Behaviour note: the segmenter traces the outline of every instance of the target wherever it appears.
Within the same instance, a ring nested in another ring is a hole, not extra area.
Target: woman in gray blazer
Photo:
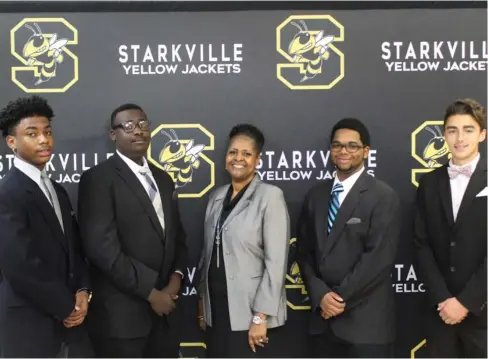
[[[261,182],[256,172],[256,168],[264,142],[264,136],[256,127],[246,124],[235,126],[230,133],[225,163],[226,169],[231,178],[231,183],[218,188],[210,195],[205,216],[203,253],[199,266],[201,274],[199,319],[200,325],[207,333],[207,357],[264,357],[272,355],[274,346],[282,344],[277,342],[276,337],[277,328],[285,324],[287,313],[285,290],[284,286],[288,253],[288,244],[290,235],[288,211],[281,188]]]

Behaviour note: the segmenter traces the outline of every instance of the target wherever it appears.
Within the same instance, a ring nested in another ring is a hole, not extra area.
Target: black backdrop
[[[397,296],[398,339],[396,352],[399,357],[421,357],[423,353],[423,286],[412,265],[412,205],[418,176],[436,166],[423,152],[431,139],[440,136],[438,130],[445,105],[459,97],[472,97],[486,105],[487,90],[486,83],[488,53],[486,33],[486,2],[369,3],[365,2],[319,3],[186,3],[168,2],[156,4],[4,4],[0,5],[0,47],[5,51],[0,60],[0,92],[3,104],[16,97],[36,93],[46,97],[55,109],[55,153],[48,168],[53,178],[67,187],[75,206],[79,174],[114,153],[113,145],[108,141],[107,120],[112,109],[125,102],[136,102],[144,108],[153,124],[153,142],[148,154],[148,159],[163,169],[160,153],[171,137],[201,147],[199,166],[193,169],[192,182],[179,189],[181,210],[191,249],[191,262],[188,269],[182,302],[186,312],[186,324],[181,346],[182,356],[205,356],[202,336],[195,324],[197,274],[195,270],[200,248],[204,209],[209,192],[228,181],[223,166],[226,137],[232,126],[241,122],[255,123],[267,136],[259,172],[262,179],[280,186],[284,191],[292,220],[292,236],[303,196],[315,182],[334,175],[327,151],[327,138],[332,125],[342,117],[356,116],[368,125],[372,138],[372,153],[366,165],[369,173],[389,183],[401,196],[404,208],[403,239],[392,275]],[[307,356],[306,325],[309,301],[294,262],[295,246],[291,237],[289,268],[286,282],[289,307],[289,319],[281,340],[288,356]],[[30,65],[22,53],[23,47],[33,33],[25,24],[35,28],[35,22],[47,38],[66,39],[62,62],[57,65],[56,76],[38,85],[36,73],[43,65]],[[322,60],[320,74],[301,83],[308,63],[294,61],[287,51],[289,43],[299,31],[307,31],[315,38],[320,30],[334,37],[327,60]],[[4,145],[0,150],[0,177],[10,168],[13,158]],[[445,156],[437,159],[439,164],[446,160]]]

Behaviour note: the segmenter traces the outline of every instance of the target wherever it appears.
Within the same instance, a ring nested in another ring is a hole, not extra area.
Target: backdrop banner
[[[209,192],[230,181],[223,167],[228,133],[235,124],[246,122],[257,125],[265,134],[266,142],[259,167],[259,178],[283,189],[289,208],[294,236],[298,212],[305,194],[316,182],[335,176],[328,149],[328,138],[333,124],[344,117],[358,117],[371,131],[372,147],[367,163],[367,172],[391,185],[401,196],[404,212],[401,246],[392,273],[396,298],[398,326],[396,352],[398,357],[420,357],[425,354],[423,315],[425,309],[424,286],[418,277],[412,254],[412,206],[419,177],[448,160],[441,134],[444,108],[456,98],[472,97],[486,106],[488,54],[486,32],[486,9],[407,10],[162,12],[102,13],[0,13],[0,77],[1,106],[18,97],[38,94],[47,98],[54,109],[55,152],[47,168],[52,178],[66,187],[75,207],[77,202],[77,186],[82,172],[113,155],[114,147],[108,136],[109,115],[114,108],[126,102],[140,104],[152,123],[152,144],[147,154],[149,161],[172,175],[178,188],[181,210],[191,252],[181,303],[186,313],[181,346],[182,357],[205,357],[205,345],[196,321],[196,284],[200,277],[195,268],[200,254],[204,214]],[[295,261],[295,238],[290,238],[290,257],[286,281],[289,315],[281,339],[284,356],[307,356],[307,324],[310,301]],[[199,162],[184,168],[170,167],[160,156],[163,149],[178,140],[188,152],[193,147],[198,153]],[[3,142],[0,148],[0,178],[12,167],[13,156]],[[189,181],[178,180],[178,172],[191,168]],[[290,53],[290,43],[294,42],[295,54]]]

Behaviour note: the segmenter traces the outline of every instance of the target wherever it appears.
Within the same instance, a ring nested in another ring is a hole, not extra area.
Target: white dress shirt
[[[13,163],[14,166],[26,175],[36,183],[42,191],[50,203],[50,197],[46,190],[45,186],[41,185],[41,172],[38,168],[16,156],[15,157]],[[45,172],[45,169],[42,170]]]
[[[451,198],[452,202],[453,216],[455,222],[465,192],[471,178],[464,175],[459,175],[454,178],[450,180]],[[480,159],[480,153],[469,163],[463,166],[457,166],[452,163],[452,158],[449,162],[449,166],[455,168],[466,167],[470,167],[472,173],[474,172],[477,165]]]
[[[149,190],[148,185],[144,176],[140,171],[142,169],[147,169],[149,174],[155,187],[157,188],[158,192],[155,201],[157,201],[156,205],[153,203],[158,209],[155,208],[156,213],[163,229],[165,228],[163,207],[161,198],[161,194],[158,187],[156,182],[149,168],[146,158],[142,157],[143,165],[141,166],[136,163],[127,157],[117,150],[115,151],[120,157],[124,161],[139,180],[149,196]],[[184,274],[179,270],[174,271],[179,274],[184,279]]]
[[[338,194],[338,200],[340,204],[341,205],[349,192],[352,188],[357,180],[365,169],[364,164],[363,167],[358,171],[343,181],[341,182],[336,175],[332,188],[338,183],[342,184],[344,190]]]

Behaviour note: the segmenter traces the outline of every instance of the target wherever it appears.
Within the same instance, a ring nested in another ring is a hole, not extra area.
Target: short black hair
[[[239,124],[234,126],[230,132],[229,137],[229,142],[236,136],[244,135],[249,137],[253,139],[256,145],[258,152],[261,152],[265,142],[265,139],[263,134],[258,128],[253,125],[249,124]]]
[[[114,124],[115,119],[118,113],[129,110],[139,110],[145,114],[144,110],[139,106],[135,104],[131,103],[126,103],[119,106],[116,109],[115,108],[111,114],[110,119],[110,127],[112,128]]]
[[[12,134],[13,130],[22,119],[35,116],[41,116],[46,117],[50,122],[54,116],[53,110],[49,105],[46,99],[36,95],[32,95],[34,96],[18,98],[9,102],[0,112],[0,129],[4,138]]]
[[[364,124],[359,120],[355,118],[344,118],[335,124],[331,132],[330,139],[331,144],[337,130],[343,129],[347,129],[355,131],[359,133],[360,139],[364,146],[370,146],[370,135],[368,130]]]

